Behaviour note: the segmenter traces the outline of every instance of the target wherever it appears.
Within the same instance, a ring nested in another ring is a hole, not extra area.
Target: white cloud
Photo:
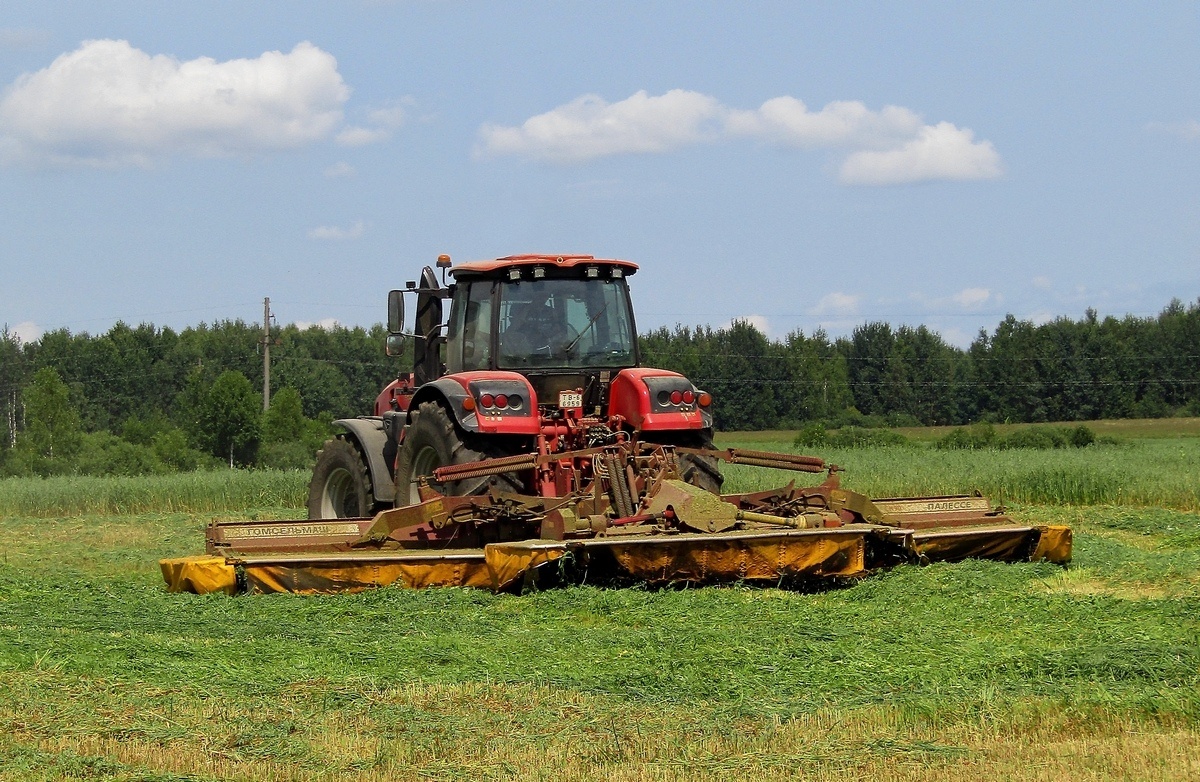
[[[330,331],[337,328],[342,324],[335,318],[325,318],[314,322],[302,321],[297,321],[293,324],[300,330],[306,330],[315,327],[326,331]]]
[[[803,101],[786,96],[765,101],[757,111],[731,111],[728,118],[728,128],[731,133],[761,138],[777,143],[805,148],[856,147],[887,148],[911,139],[923,127],[920,117],[907,108],[888,106],[876,113],[857,101],[833,101],[817,112],[810,112]]]
[[[358,220],[345,228],[337,226],[318,226],[308,231],[307,238],[318,240],[330,240],[337,241],[358,239],[364,234],[365,224],[363,220]]]
[[[378,127],[392,129],[397,129],[403,126],[407,118],[407,113],[401,106],[392,104],[383,108],[371,110],[368,114],[369,122]]]
[[[977,332],[968,332],[958,327],[951,326],[943,328],[938,328],[937,333],[949,344],[964,349],[968,348],[977,336]]]
[[[339,162],[324,169],[323,173],[326,177],[333,178],[340,178],[351,177],[357,174],[355,167],[344,161]]]
[[[129,164],[146,165],[170,155],[225,156],[294,148],[325,139],[343,123],[342,107],[350,93],[339,74],[335,57],[304,41],[287,53],[269,51],[255,58],[219,62],[207,57],[182,62],[171,56],[146,54],[122,40],[94,40],[58,58],[45,69],[21,76],[7,88],[0,103],[0,141],[10,156],[27,161],[113,166]]]
[[[1043,275],[1039,275],[1032,278],[1031,282],[1034,287],[1045,290],[1053,289],[1053,281],[1047,276]]]
[[[7,327],[10,335],[16,336],[22,343],[27,344],[38,341],[43,333],[43,329],[35,323],[31,321],[26,321]]]
[[[916,137],[898,148],[883,150],[863,150],[850,154],[840,167],[839,178],[844,184],[875,185],[891,185],[933,180],[970,180],[996,178],[1002,173],[999,156],[991,142],[975,142],[970,129],[960,129],[948,122],[942,122],[934,126],[923,126]]]
[[[560,163],[577,163],[609,155],[665,152],[690,144],[741,138],[756,138],[776,145],[796,148],[838,150],[846,155],[840,170],[840,180],[847,185],[887,185],[932,180],[960,180],[992,178],[1001,175],[1000,157],[990,141],[975,141],[972,131],[945,121],[929,126],[911,109],[889,105],[876,112],[857,101],[835,101],[814,112],[801,101],[791,96],[772,98],[753,110],[731,109],[712,97],[696,92],[676,89],[656,97],[641,91],[622,101],[610,104],[597,95],[585,95],[513,127],[487,123],[480,129],[475,154],[480,158],[511,155]]]
[[[336,138],[337,143],[344,146],[362,146],[388,140],[393,136],[393,131],[403,126],[407,117],[404,109],[397,105],[392,105],[385,108],[373,110],[368,113],[366,126],[349,126],[339,132]]]
[[[857,295],[846,294],[839,292],[832,292],[822,297],[812,311],[813,315],[832,315],[845,316],[857,313],[861,297]]]
[[[1200,121],[1193,120],[1170,123],[1155,122],[1147,123],[1146,127],[1148,131],[1176,136],[1187,141],[1193,141],[1200,140]]]
[[[391,136],[391,130],[379,128],[369,128],[354,126],[350,126],[339,132],[336,138],[338,144],[351,147],[362,146],[388,140]]]
[[[734,317],[726,326],[727,329],[734,324],[740,322],[746,323],[752,326],[764,335],[770,336],[771,332],[768,318],[765,316],[754,314],[749,315]]]
[[[482,127],[476,153],[478,157],[514,155],[563,163],[576,162],[617,154],[662,152],[712,137],[720,130],[712,124],[724,116],[725,111],[714,98],[690,91],[673,90],[661,96],[650,96],[643,90],[620,102],[609,104],[597,95],[584,95],[551,111],[528,119],[519,128],[487,124]]]
[[[908,299],[935,316],[948,314],[962,310],[978,313],[985,304],[993,307],[1002,305],[1004,298],[1003,294],[983,287],[968,287],[947,296],[931,296],[922,291],[908,293]]]
[[[951,297],[956,304],[963,308],[969,309],[978,307],[987,302],[993,299],[993,295],[988,289],[976,287],[971,287],[958,292]]]
[[[1055,313],[1049,310],[1041,309],[1030,314],[1025,318],[1036,325],[1043,325],[1051,322],[1057,317]]]

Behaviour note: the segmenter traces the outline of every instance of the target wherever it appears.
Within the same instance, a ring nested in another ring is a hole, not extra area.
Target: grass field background
[[[1025,454],[1030,459],[1005,462],[1011,455],[881,449],[818,454],[847,468],[845,485],[876,495],[968,491],[971,479],[1014,482],[1006,499],[1020,521],[1070,524],[1077,530],[1074,566],[977,562],[891,570],[850,587],[811,593],[739,587],[670,590],[571,588],[517,596],[470,590],[381,590],[357,595],[228,597],[166,594],[156,560],[202,551],[204,526],[212,516],[299,517],[305,475],[227,473],[128,482],[36,481],[0,484],[0,779],[29,780],[742,779],[1200,779],[1200,517],[1194,510],[1200,438],[1157,438],[1114,448]],[[782,445],[774,434],[722,438],[724,446]],[[1044,477],[1037,494],[1020,495],[1013,472]],[[729,488],[749,488],[758,478],[730,469]]]

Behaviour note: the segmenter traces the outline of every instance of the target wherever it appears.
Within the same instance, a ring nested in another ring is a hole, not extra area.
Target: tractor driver
[[[514,299],[509,302],[510,313],[507,327],[501,334],[501,356],[525,360],[535,356],[550,357],[565,335],[563,316],[555,307],[552,295],[544,284],[536,281],[522,284],[520,293],[529,293],[530,301],[526,303]]]

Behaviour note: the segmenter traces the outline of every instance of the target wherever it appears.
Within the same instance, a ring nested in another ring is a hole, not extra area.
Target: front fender
[[[537,435],[540,431],[540,418],[538,413],[536,393],[525,377],[517,373],[498,371],[478,371],[450,374],[423,386],[417,392],[409,409],[408,423],[422,402],[435,401],[444,405],[463,431],[488,434]],[[486,408],[479,401],[485,394],[515,396],[521,397],[521,403],[518,407]]]
[[[393,477],[384,457],[384,449],[386,441],[382,417],[373,416],[350,419],[339,419],[332,422],[333,426],[343,429],[356,444],[360,452],[365,455],[371,479],[373,495],[376,501],[389,503],[394,501],[394,492]]]
[[[623,369],[612,381],[610,396],[610,414],[622,416],[637,431],[668,431],[708,429],[712,427],[711,407],[702,407],[698,401],[701,393],[684,375],[667,370],[644,368]],[[673,391],[690,392],[694,401],[690,403],[674,403],[669,400]]]

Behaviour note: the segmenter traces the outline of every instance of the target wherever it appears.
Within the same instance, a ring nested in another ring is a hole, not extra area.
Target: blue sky
[[[1191,303],[1200,294],[1200,7],[1193,3],[859,3],[583,2],[99,3],[7,0],[0,19],[0,321],[28,340],[57,327],[100,334],[118,320],[180,327],[229,318],[258,320],[267,295],[280,322],[369,324],[383,320],[385,295],[444,252],[461,261],[525,252],[582,253],[631,259],[643,267],[633,280],[640,329],[751,320],[777,339],[796,329],[844,334],[863,322],[925,323],[959,346],[1009,313],[1038,322],[1095,308],[1103,315],[1156,315],[1174,296]]]

